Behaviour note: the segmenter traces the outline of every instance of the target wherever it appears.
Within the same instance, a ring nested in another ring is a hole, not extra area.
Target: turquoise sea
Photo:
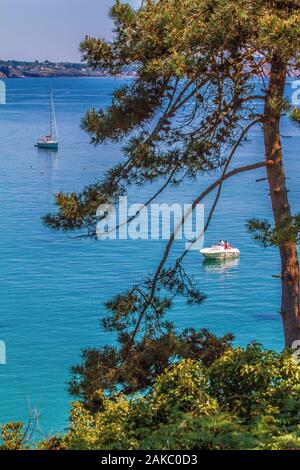
[[[113,90],[128,79],[98,79],[57,79],[52,81],[61,143],[59,153],[40,151],[34,147],[35,140],[47,131],[48,117],[48,94],[50,83],[47,79],[7,80],[7,105],[0,105],[0,226],[0,340],[5,341],[7,349],[7,365],[0,365],[0,422],[11,420],[27,420],[30,410],[38,409],[40,430],[44,433],[63,431],[67,423],[67,412],[70,399],[66,391],[70,367],[78,362],[81,349],[114,341],[114,337],[104,332],[99,321],[105,314],[104,301],[153,270],[161,255],[165,241],[109,241],[77,240],[66,234],[52,232],[42,225],[41,217],[54,208],[54,194],[59,191],[77,191],[102,176],[107,168],[121,158],[120,146],[108,144],[97,147],[90,145],[88,136],[80,129],[80,120],[87,109],[108,106]],[[187,307],[183,299],[177,299],[170,316],[179,328],[191,326],[209,328],[217,334],[234,332],[237,344],[243,345],[254,339],[269,347],[279,350],[283,344],[281,321],[279,316],[280,290],[279,281],[271,277],[279,272],[279,261],[276,249],[264,250],[255,244],[245,230],[245,220],[253,216],[270,217],[270,207],[266,182],[257,183],[256,179],[264,177],[264,169],[252,173],[240,175],[226,182],[221,199],[206,237],[207,245],[221,238],[226,239],[241,249],[241,260],[221,265],[205,265],[197,252],[190,252],[185,265],[195,277],[207,299],[201,306]],[[300,179],[300,128],[284,117],[282,132],[290,196],[294,212],[299,211]],[[189,203],[215,175],[198,178],[160,196],[159,202]],[[247,142],[239,149],[238,164],[260,161],[263,157],[261,130],[256,128],[249,133]],[[155,188],[148,187],[129,191],[130,202],[144,202]],[[178,241],[175,245],[173,255],[180,253],[184,242]]]

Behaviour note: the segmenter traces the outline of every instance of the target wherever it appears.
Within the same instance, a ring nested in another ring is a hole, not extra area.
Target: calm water
[[[70,366],[78,362],[81,348],[92,346],[100,346],[115,339],[103,331],[99,321],[105,314],[104,301],[132,284],[154,268],[161,255],[164,243],[160,241],[124,241],[100,242],[72,239],[67,235],[50,231],[41,224],[42,215],[53,209],[54,194],[58,191],[80,190],[85,184],[95,181],[109,166],[120,158],[120,149],[117,145],[90,146],[88,137],[79,127],[80,120],[85,111],[92,107],[102,107],[109,104],[112,90],[125,80],[99,79],[59,79],[52,81],[62,145],[58,153],[47,153],[33,147],[35,139],[46,132],[48,117],[48,97],[49,83],[47,79],[7,80],[7,106],[0,106],[0,129],[1,149],[0,184],[1,230],[0,257],[1,261],[0,280],[0,338],[7,344],[7,365],[0,367],[0,421],[27,420],[29,409],[36,408],[40,411],[40,426],[44,432],[62,431],[66,425],[69,399],[66,389]],[[256,246],[245,230],[245,219],[253,216],[268,217],[270,213],[266,182],[256,183],[256,179],[264,176],[264,169],[254,173],[241,175],[225,183],[222,199],[206,237],[207,245],[220,238],[228,239],[242,250],[240,261],[220,266],[204,264],[196,252],[190,254],[186,263],[208,298],[202,306],[187,308],[183,300],[178,299],[170,316],[180,328],[189,326],[206,327],[219,334],[233,332],[239,345],[255,339],[269,347],[280,349],[282,345],[281,322],[279,316],[279,282],[270,276],[279,272],[277,250],[264,250]],[[286,155],[286,165],[290,195],[294,210],[299,210],[299,157],[300,129],[285,119],[282,131]],[[195,182],[186,184],[177,191],[171,191],[160,197],[160,202],[191,202],[211,178],[204,177]],[[249,140],[239,151],[239,163],[259,161],[263,156],[261,134],[258,128],[249,133]],[[130,199],[135,202],[145,201],[153,188],[131,191]],[[182,242],[178,241],[174,249],[174,257],[183,249]]]

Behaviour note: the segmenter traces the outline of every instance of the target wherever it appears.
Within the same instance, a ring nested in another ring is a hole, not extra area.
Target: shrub
[[[259,344],[253,343],[244,348],[238,348],[229,350],[210,367],[209,374],[210,392],[224,409],[235,413],[249,421],[262,413],[268,413],[287,423],[299,422],[300,414],[300,368],[294,361],[290,353],[286,352],[279,354],[273,351],[265,350]]]
[[[300,367],[293,359],[289,350],[280,354],[263,348],[260,344],[252,343],[245,348],[228,348],[209,365],[201,359],[183,359],[170,365],[160,374],[156,376],[151,387],[146,391],[134,393],[130,395],[120,391],[110,392],[100,389],[96,392],[97,410],[92,409],[83,402],[74,402],[71,407],[69,429],[66,435],[60,438],[55,436],[31,446],[40,449],[58,450],[67,449],[131,450],[135,449],[156,450],[177,450],[264,449],[300,449]],[[22,423],[9,423],[1,428],[2,449],[29,449]]]

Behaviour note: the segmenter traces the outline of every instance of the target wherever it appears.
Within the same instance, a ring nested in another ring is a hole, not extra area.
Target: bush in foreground
[[[129,449],[164,450],[189,449],[193,450],[252,449],[300,449],[300,367],[293,359],[289,351],[279,354],[273,351],[266,350],[256,343],[252,343],[245,348],[229,348],[210,365],[204,365],[203,360],[183,359],[167,368],[163,373],[156,377],[153,387],[146,392],[127,395],[122,392],[109,394],[99,388],[98,395],[99,409],[93,412],[82,402],[73,402],[70,413],[70,425],[67,434],[61,438],[51,438],[36,445],[40,449],[99,449],[104,450]],[[2,448],[8,449],[30,447],[22,437],[20,423],[13,425],[7,425],[2,428]]]

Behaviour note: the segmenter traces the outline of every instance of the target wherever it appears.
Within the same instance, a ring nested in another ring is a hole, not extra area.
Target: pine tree
[[[280,136],[280,122],[287,105],[284,99],[284,88],[287,74],[299,66],[300,36],[300,1],[254,0],[148,0],[137,10],[117,0],[110,13],[115,23],[115,38],[111,43],[98,39],[86,37],[81,46],[83,57],[90,66],[108,69],[111,74],[118,74],[129,65],[136,67],[136,77],[133,82],[115,91],[110,107],[105,111],[90,110],[83,120],[83,126],[90,135],[93,143],[124,141],[125,162],[111,168],[103,180],[86,188],[79,194],[57,194],[58,213],[45,216],[45,222],[54,229],[73,230],[86,230],[89,236],[96,236],[96,208],[103,203],[116,203],[119,196],[125,194],[129,186],[164,180],[164,184],[151,200],[168,187],[182,184],[189,178],[221,168],[222,176],[212,185],[201,192],[194,202],[193,207],[212,191],[216,190],[216,196],[206,224],[206,229],[219,199],[224,181],[243,172],[265,167],[270,190],[274,227],[256,219],[248,223],[256,238],[278,246],[281,259],[281,273],[282,295],[281,310],[286,346],[290,347],[295,340],[300,339],[299,316],[299,272],[297,250],[298,224],[290,209],[283,162],[283,152]],[[171,307],[171,299],[174,293],[185,295],[189,302],[201,302],[204,296],[195,289],[182,264],[188,251],[183,252],[174,265],[167,266],[168,258],[175,237],[173,233],[168,242],[162,259],[155,273],[111,301],[108,306],[112,313],[106,322],[106,327],[121,332],[130,330],[127,348],[130,354],[137,332],[155,332],[158,326],[168,328],[162,321],[165,310]],[[252,126],[260,126],[264,136],[265,157],[248,165],[228,170],[241,143]],[[253,77],[261,77],[262,91],[257,96],[253,82]],[[263,105],[263,111],[259,111],[255,103],[259,100]],[[168,296],[160,294],[167,289],[171,292]]]

